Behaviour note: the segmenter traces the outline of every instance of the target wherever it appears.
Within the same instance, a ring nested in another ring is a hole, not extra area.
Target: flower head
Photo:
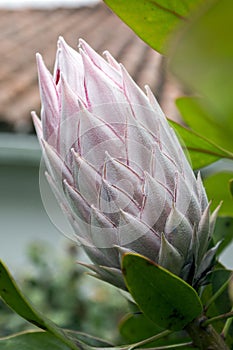
[[[200,176],[196,178],[173,130],[168,123],[149,87],[146,87],[146,94],[136,85],[122,65],[117,62],[109,53],[105,52],[106,60],[100,56],[84,41],[80,40],[79,53],[67,45],[63,38],[59,38],[57,54],[53,77],[47,70],[40,55],[37,55],[40,91],[42,105],[41,120],[33,113],[34,124],[43,149],[43,155],[47,168],[47,178],[61,206],[73,227],[77,240],[84,248],[95,265],[87,265],[101,278],[122,288],[124,285],[120,269],[120,256],[118,247],[142,254],[193,284],[197,284],[211,265],[215,250],[208,250],[217,210],[211,216],[207,199]]]

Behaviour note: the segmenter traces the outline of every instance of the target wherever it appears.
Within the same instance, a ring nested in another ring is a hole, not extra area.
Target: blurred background
[[[136,82],[143,88],[145,84],[149,84],[168,117],[176,120],[178,116],[173,101],[181,92],[180,88],[166,72],[164,58],[150,48],[142,41],[115,15],[99,0],[5,0],[0,0],[0,172],[0,257],[20,282],[24,290],[41,309],[61,325],[86,331],[109,338],[117,337],[112,330],[125,311],[125,303],[123,297],[112,287],[107,286],[91,277],[83,276],[83,270],[74,264],[75,260],[83,258],[82,254],[69,240],[64,237],[50,220],[42,203],[39,188],[39,170],[41,153],[31,120],[30,111],[34,110],[40,114],[40,104],[35,57],[35,52],[40,52],[43,56],[47,66],[52,71],[55,57],[57,37],[62,35],[70,46],[77,48],[78,38],[83,38],[100,54],[107,49],[119,61],[124,64]],[[0,322],[0,336],[23,329],[28,326],[1,305]]]

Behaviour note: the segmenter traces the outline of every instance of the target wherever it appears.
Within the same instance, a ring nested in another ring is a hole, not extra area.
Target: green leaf
[[[233,306],[233,274],[229,284],[229,289],[228,289],[230,301],[231,301],[231,305]]]
[[[157,326],[156,324],[149,319],[143,314],[139,313],[140,314],[129,314],[121,321],[119,326],[119,330],[121,334],[125,340],[131,343],[137,342],[150,337],[161,332],[162,328]]]
[[[2,261],[0,261],[0,295],[5,302],[9,306],[17,313],[25,319],[42,329],[46,330],[47,329],[45,321],[42,314],[34,308],[27,299],[21,292],[15,282],[13,278]]]
[[[192,19],[182,27],[175,37],[170,39],[171,52],[170,68],[186,87],[204,98],[199,100],[203,109],[209,117],[214,126],[219,128],[219,134],[223,135],[225,148],[231,152],[233,148],[233,125],[232,121],[233,115],[233,100],[232,96],[233,86],[233,79],[231,79],[233,72],[233,47],[232,42],[233,22],[232,18],[233,8],[233,2],[228,0],[217,0],[213,1],[209,1],[202,10],[192,16]]]
[[[212,318],[225,313],[231,311],[231,306],[230,299],[228,291],[229,283],[229,278],[232,272],[219,266],[209,275],[209,285],[205,286],[201,296],[204,305],[206,310],[205,314],[208,318]],[[221,333],[225,324],[226,320],[221,319],[213,323],[214,328],[216,329],[218,333]],[[231,337],[228,337],[228,340],[230,340]]]
[[[212,286],[210,282],[208,282],[210,283],[203,287],[204,288],[201,294],[201,299],[204,306],[205,309],[205,305],[208,304],[209,300],[211,299],[213,295]],[[215,303],[213,302],[208,306],[208,310],[206,312],[205,310],[205,315],[210,318],[213,317],[218,314],[218,312]],[[222,326],[222,321],[221,323],[221,328]]]
[[[216,223],[215,229],[213,235],[213,239],[214,245],[218,243],[218,242],[222,240],[222,242],[218,249],[218,254],[219,254],[232,242],[233,238],[233,217],[218,217]]]
[[[0,350],[56,350],[70,350],[70,348],[64,344],[60,342],[57,338],[50,334],[46,332],[27,332],[0,339]]]
[[[181,330],[191,321],[202,312],[202,305],[196,292],[191,286],[181,279],[160,266],[154,263],[150,260],[138,254],[128,254],[128,253],[123,256],[122,265],[122,269],[126,284],[128,289],[143,313],[160,327],[173,330]]]
[[[168,0],[147,0],[143,1],[137,0],[104,0],[105,3],[127,24],[134,30],[136,34],[140,37],[153,48],[158,51],[164,53],[166,47],[166,43],[169,36],[180,22],[186,18],[195,7],[204,0],[185,0],[173,2]]]
[[[96,337],[90,335],[85,333],[72,330],[68,330],[66,329],[65,331],[69,338],[73,340],[74,342],[77,341],[81,342],[92,347],[110,348],[113,347],[113,344],[100,338]],[[83,347],[83,344],[82,345]]]
[[[218,204],[222,201],[223,201],[223,203],[220,209],[219,214],[223,216],[233,216],[233,199],[229,190],[229,182],[232,178],[232,172],[222,172],[224,173],[220,173],[214,174],[203,179],[204,184],[209,200],[212,200],[213,204],[212,203],[213,207],[217,207]]]
[[[60,339],[60,341],[68,345],[69,345],[70,349],[76,350],[80,348],[69,338],[65,332],[50,320],[48,319],[37,310],[21,292],[6,267],[0,259],[0,295],[7,305],[11,307],[14,311],[31,323],[41,328],[50,332],[58,338]]]
[[[203,137],[199,135],[193,131],[173,121],[169,120],[170,125],[174,128],[178,135],[182,144],[184,144],[184,148],[188,150],[188,154],[190,157],[190,161],[193,169],[199,169],[212,163],[220,159],[229,155],[229,154]]]
[[[220,270],[215,270],[211,275],[212,291],[214,295],[223,285],[229,278],[231,274],[231,271],[224,269],[218,269]],[[229,298],[228,289],[227,287],[215,301],[215,304],[218,311],[218,314],[223,314],[231,311],[231,303]]]
[[[162,329],[149,319],[142,313],[135,314],[128,314],[121,322],[119,328],[121,334],[126,341],[130,343],[134,343],[153,337],[153,336],[162,332]],[[153,341],[147,343],[147,347],[154,347],[172,345],[179,343],[185,343],[191,340],[183,330],[178,332],[174,332],[167,335],[163,338]]]
[[[226,150],[224,150],[224,147],[229,148],[229,140],[225,137],[225,133],[223,129],[216,123],[212,116],[206,111],[202,108],[201,103],[201,99],[192,97],[181,97],[176,100],[176,104],[181,114],[183,119],[188,126],[194,131],[216,145],[221,150],[222,147],[222,156],[228,158],[233,159],[233,154]]]
[[[230,191],[232,198],[233,196],[233,180],[232,178],[229,182]]]

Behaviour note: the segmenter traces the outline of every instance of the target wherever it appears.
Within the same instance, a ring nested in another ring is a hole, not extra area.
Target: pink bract
[[[40,120],[33,111],[33,118],[47,168],[47,178],[62,208],[73,227],[78,243],[82,245],[93,262],[89,267],[101,278],[121,288],[125,288],[120,268],[121,256],[119,250],[138,252],[195,285],[201,282],[205,274],[211,267],[215,251],[208,249],[218,209],[211,215],[205,191],[200,176],[195,177],[176,135],[170,126],[150,89],[146,86],[146,94],[136,85],[123,66],[116,61],[109,53],[105,52],[106,60],[97,54],[84,40],[80,40],[79,53],[67,45],[63,38],[59,38],[53,77],[47,70],[40,55],[37,55],[39,82],[42,107]]]

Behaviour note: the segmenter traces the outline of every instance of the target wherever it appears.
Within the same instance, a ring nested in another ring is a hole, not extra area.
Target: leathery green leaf
[[[32,306],[26,298],[21,292],[4,264],[0,260],[0,295],[4,302],[9,306],[17,313],[25,319],[43,329],[46,329],[46,325],[41,314]]]
[[[0,339],[0,350],[37,350],[70,350],[70,348],[58,340],[57,338],[46,332],[40,332],[26,332],[18,334],[8,337]]]
[[[181,330],[190,322],[202,312],[202,304],[196,292],[191,286],[181,279],[167,270],[156,264],[150,260],[140,255],[136,254],[127,253],[123,256],[122,263],[122,269],[126,284],[129,291],[143,313],[156,324],[162,328],[174,330]]]
[[[136,34],[140,37],[153,48],[158,51],[164,53],[166,46],[166,42],[170,34],[179,23],[184,20],[197,5],[203,2],[203,0],[185,0],[172,2],[168,0],[148,0],[142,1],[136,0],[104,0],[105,3],[128,25],[134,30]]]
[[[124,317],[121,321],[119,326],[119,330],[121,334],[125,340],[131,343],[140,341],[147,338],[151,337],[156,334],[161,332],[163,330],[162,329],[149,319],[143,314],[142,313],[138,313],[136,314],[129,314]]]
[[[155,323],[148,319],[145,315],[141,313],[135,314],[129,314],[121,321],[119,329],[121,334],[126,341],[130,343],[138,342],[152,337],[162,332],[162,329],[155,324]],[[161,346],[166,346],[188,342],[190,339],[187,334],[183,331],[176,332],[172,332],[164,337],[157,340],[153,340],[147,343],[147,347],[154,348]]]

